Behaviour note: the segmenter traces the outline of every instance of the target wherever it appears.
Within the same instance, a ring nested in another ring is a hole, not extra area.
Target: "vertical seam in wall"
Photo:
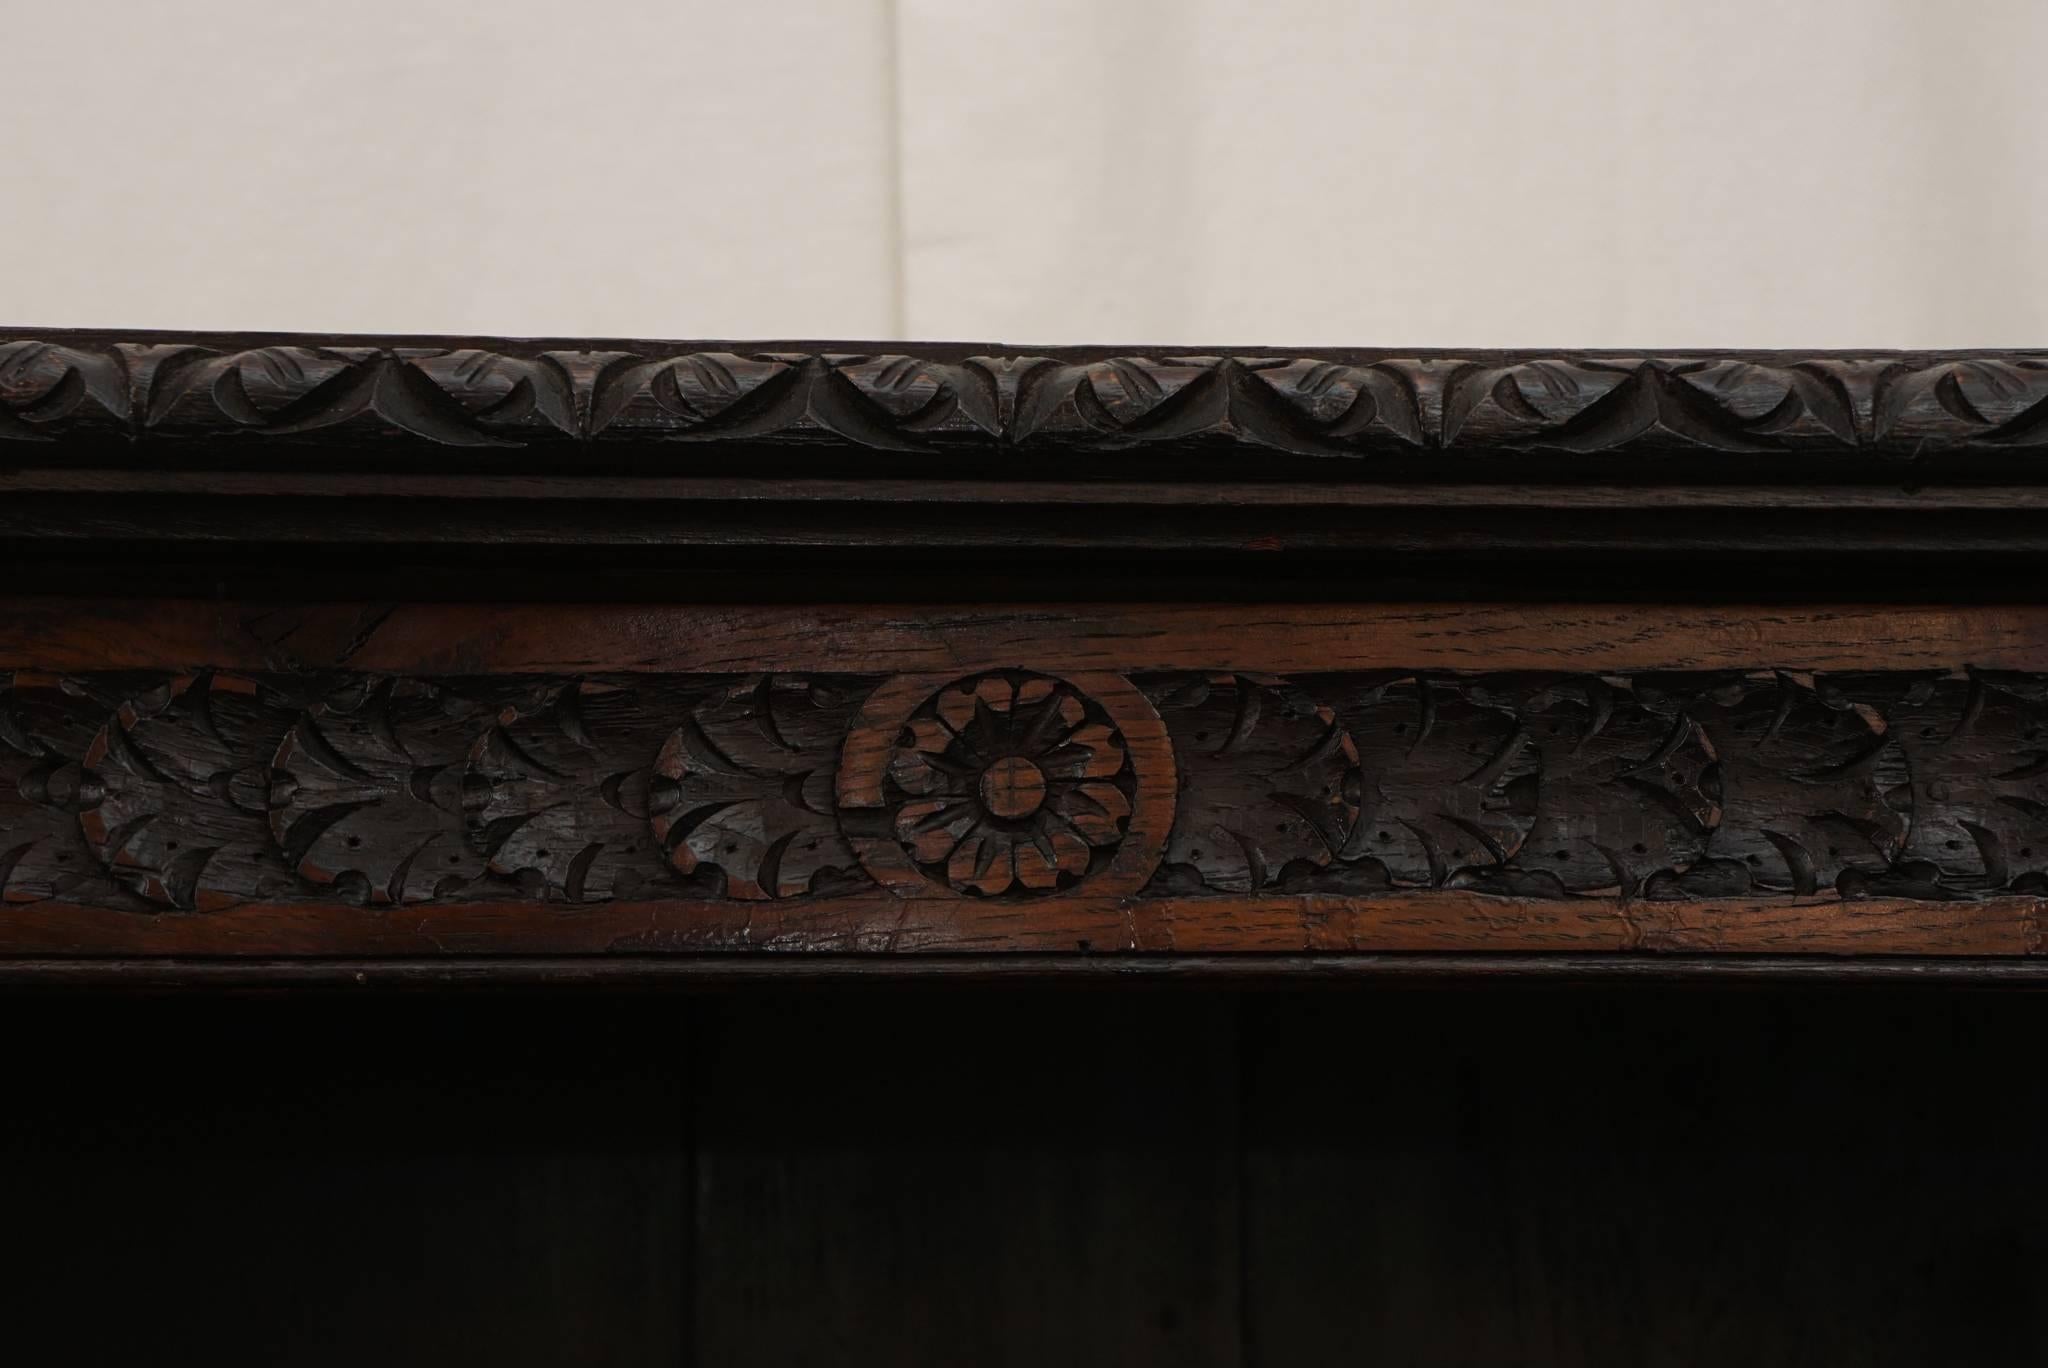
[[[884,229],[887,242],[885,266],[889,299],[887,324],[891,340],[901,340],[906,336],[907,312],[906,247],[904,233],[903,105],[901,91],[902,72],[899,0],[881,0],[884,35],[884,117],[886,124],[886,199],[884,211]]]

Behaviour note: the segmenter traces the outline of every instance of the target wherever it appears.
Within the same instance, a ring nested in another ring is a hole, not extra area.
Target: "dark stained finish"
[[[2027,598],[2033,559],[2048,552],[2048,353],[1626,353],[1254,348],[1024,348],[996,345],[314,336],[0,330],[0,563],[15,591],[128,594],[143,567],[160,593],[270,592],[279,566],[320,595],[686,601],[1169,597],[1202,601],[1613,594],[1616,585],[1653,600]]]
[[[1369,1361],[1421,1365],[1519,1364],[1547,1368],[1817,1364],[2036,1364],[2048,1356],[2048,1322],[2037,1289],[2048,1268],[2043,1189],[1999,1170],[2029,1163],[2011,1144],[2046,1121],[2040,1091],[2012,1085],[2026,1047],[2003,1048],[2000,1031],[2034,1034],[2038,998],[1576,992],[1258,999],[1244,1013],[1245,1364]]]
[[[993,1003],[952,997],[925,1000],[922,1011],[871,999],[842,1001],[844,1019],[827,1042],[808,1013],[776,1021],[747,1010],[711,1013],[710,1058],[733,1066],[710,1071],[701,1089],[696,1238],[701,1252],[694,1313],[702,1364],[970,1363],[1236,1366],[1240,1360],[1240,1212],[1236,1204],[1239,1087],[1233,1019],[1204,1002],[1139,997],[1059,1013],[1051,1001],[1030,1012],[1028,1033]]]
[[[961,673],[1015,667],[1021,659],[1058,672],[1219,670],[1286,674],[1415,669],[1450,672],[1754,670],[1761,659],[1790,672],[1955,669],[2048,672],[2048,604],[1645,605],[1598,598],[1579,603],[1413,602],[1382,604],[1048,602],[804,604],[463,603],[0,597],[0,669],[46,673],[215,669],[240,673],[360,671],[383,675],[725,674],[759,672]]]
[[[0,1139],[8,1345],[25,1361],[436,1365],[1480,1365],[1586,1368],[2048,1362],[2039,1017],[2048,943],[2048,353],[1557,353],[0,332],[0,1028],[10,1048]]]
[[[1231,349],[1131,353],[1112,348],[1020,350],[968,345],[806,344],[49,332],[0,340],[0,440],[31,442],[117,437],[170,444],[235,434],[246,444],[353,443],[374,448],[511,450],[581,441],[622,448],[670,443],[832,445],[904,455],[999,448],[1116,452],[1202,443],[1321,458],[1512,452],[1586,453],[1688,447],[1721,453],[1837,456],[1845,450],[1894,457],[2022,452],[2048,444],[2048,353],[1681,353],[1332,350],[1313,355]]]
[[[2024,959],[2048,950],[2048,613],[2030,568],[2048,548],[2048,353],[1648,353],[1082,347],[14,331],[0,338],[0,549],[14,597],[0,603],[0,958],[448,958],[716,955],[1639,955]]]
[[[2033,1181],[2047,1108],[2038,1087],[2038,994],[1596,986],[1312,993],[875,988],[790,993],[762,983],[725,995],[8,995],[0,1009],[11,1050],[0,1181],[15,1260],[7,1281],[10,1344],[61,1346],[81,1363],[146,1362],[167,1344],[210,1342],[220,1359],[276,1365],[698,1365],[1044,1365],[1534,1364],[1542,1368],[2021,1365],[2047,1355],[2048,1189]]]
[[[465,1004],[421,998],[324,1004],[283,995],[138,997],[110,1015],[108,999],[14,995],[0,1002],[0,1024],[17,1041],[47,1032],[46,1045],[16,1059],[0,1146],[0,1197],[15,1245],[6,1287],[10,1342],[34,1358],[46,1351],[96,1363],[144,1362],[170,1344],[212,1343],[220,1360],[304,1368],[359,1364],[664,1365],[691,1363],[691,1102],[685,1069],[630,1002],[577,1001],[573,1026],[517,997]]]
[[[1432,954],[1636,954],[1824,956],[1907,955],[1976,958],[2043,954],[2043,899],[2030,894],[1944,900],[1918,897],[1726,899],[1627,903],[1611,898],[1517,898],[1468,890],[1418,890],[1369,897],[1283,894],[1138,897],[1071,895],[1031,905],[954,896],[911,900],[889,893],[775,901],[682,898],[569,906],[532,901],[434,903],[387,913],[328,902],[252,903],[198,916],[46,902],[10,906],[0,931],[11,954],[41,956],[304,956],[483,957],[502,966],[511,955],[651,956],[753,952],[800,974],[799,959],[810,954],[912,957],[1067,954],[1316,956],[1376,952]]]
[[[2013,672],[1452,673],[1389,669],[1368,675],[989,671],[962,676],[826,674],[397,677],[349,673],[15,675],[0,700],[0,900],[0,946],[17,953],[344,954],[785,951],[1669,950],[1986,955],[2040,953],[2048,878],[2048,675]]]

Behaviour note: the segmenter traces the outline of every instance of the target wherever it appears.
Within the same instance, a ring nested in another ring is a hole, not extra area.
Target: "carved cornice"
[[[0,442],[324,441],[387,447],[524,448],[568,444],[834,444],[907,455],[979,450],[1104,452],[1175,445],[1317,457],[1692,450],[1729,454],[1859,453],[1905,459],[1940,452],[2011,453],[2048,445],[2048,353],[1695,354],[1331,352],[1317,357],[1238,349],[1137,354],[820,344],[662,343],[99,334],[49,332],[0,340]]]

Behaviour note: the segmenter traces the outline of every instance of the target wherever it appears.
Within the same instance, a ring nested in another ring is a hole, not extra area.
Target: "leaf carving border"
[[[1022,905],[1080,894],[1143,900],[1210,895],[1372,897],[1450,892],[1540,900],[1899,899],[1950,902],[2048,894],[2048,676],[2010,672],[1482,674],[1400,671],[1269,676],[1197,672],[1053,676],[1017,668],[961,677],[856,675],[394,676],[215,672],[9,676],[0,700],[0,906],[42,902],[154,913],[224,911],[244,903],[380,908],[471,903],[585,906],[615,900],[817,901],[853,892]]]
[[[159,334],[130,341],[93,334],[0,339],[0,442],[122,437],[128,441],[325,439],[438,447],[512,448],[567,443],[835,443],[903,455],[1007,447],[1103,451],[1182,442],[1323,457],[1535,451],[1582,453],[1668,448],[1751,454],[1857,452],[1909,457],[1932,451],[2006,452],[2048,445],[2048,353],[1651,355],[1540,353],[1278,355],[1231,351],[1091,357],[998,352],[925,356],[882,349],[751,349],[741,344],[540,343],[298,338],[257,345],[247,338]]]

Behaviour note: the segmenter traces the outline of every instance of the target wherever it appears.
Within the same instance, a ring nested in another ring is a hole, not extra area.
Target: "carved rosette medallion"
[[[888,762],[886,792],[901,799],[893,818],[893,834],[920,869],[958,892],[987,895],[1047,893],[1076,884],[1109,858],[1126,837],[1135,785],[1123,736],[1099,706],[1072,686],[1041,675],[1002,671],[960,681],[934,694],[911,716]]]
[[[1150,704],[1121,676],[1062,677],[1005,669],[954,679],[898,678],[878,689],[854,724],[840,767],[841,818],[864,864],[878,880],[907,894],[994,898],[1043,897],[1078,889],[1097,894],[1133,891],[1157,862],[1172,817],[1174,771],[1163,728]]]

